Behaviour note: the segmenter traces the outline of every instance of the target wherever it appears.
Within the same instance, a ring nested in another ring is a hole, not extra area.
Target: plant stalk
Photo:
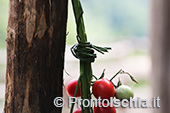
[[[81,79],[82,90],[81,91],[83,92],[81,92],[83,96],[80,98],[85,99],[89,99],[89,100],[91,99],[90,86],[92,75],[92,71],[91,62],[88,62],[80,61],[80,76],[82,76]],[[83,10],[81,4],[79,0],[72,0],[72,4],[75,18],[77,29],[77,34],[78,42],[82,42],[83,43],[87,42],[87,38],[85,28],[83,17]],[[93,113],[92,109],[89,105],[89,107],[83,107],[82,105],[82,111],[85,111],[82,113],[86,112],[84,113]],[[87,103],[84,104],[87,105]]]

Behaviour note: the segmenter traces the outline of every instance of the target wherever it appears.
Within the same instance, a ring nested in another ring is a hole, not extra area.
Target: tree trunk
[[[9,17],[7,31],[7,60],[6,81],[5,104],[4,112],[7,113],[61,113],[62,108],[58,108],[54,106],[53,101],[56,97],[62,97],[63,74],[64,62],[65,41],[66,35],[67,8],[67,0],[10,0],[9,7]]]
[[[153,96],[159,96],[160,98],[160,108],[158,109],[154,109],[154,113],[170,113],[170,70],[170,1],[168,0],[152,0],[152,6],[153,4],[152,11],[152,35],[152,64],[153,68],[152,69],[153,85]]]

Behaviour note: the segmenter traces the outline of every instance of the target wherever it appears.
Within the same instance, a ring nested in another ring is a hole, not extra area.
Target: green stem
[[[76,97],[79,85],[79,84],[81,80],[81,75],[78,80],[78,81],[75,92],[74,97]],[[73,103],[71,107],[70,113],[74,112],[73,111],[74,105],[76,103]],[[75,101],[75,99],[72,100]]]
[[[109,80],[111,81],[119,74],[127,74],[133,82],[137,83],[138,84],[137,80],[135,80],[135,79],[132,75],[127,72],[126,72],[121,69]]]
[[[80,61],[80,76],[82,76],[82,84],[81,82],[82,86],[83,90],[82,88],[83,93],[82,91],[83,95],[83,98],[81,99],[90,99],[91,98],[90,91],[90,82],[91,78],[89,77],[92,75],[91,72],[92,74],[91,67],[90,63],[88,63]],[[87,108],[83,108],[85,109],[85,113],[90,113],[90,108],[86,107]],[[87,105],[87,103],[84,104]]]
[[[83,42],[83,43],[87,42],[87,38],[86,35],[84,22],[83,17],[83,10],[81,4],[79,0],[72,0],[72,3],[74,14],[77,27],[77,34],[78,42]],[[84,99],[91,99],[90,90],[90,83],[92,75],[92,69],[91,64],[90,62],[86,62],[80,61],[80,76],[82,76],[81,82],[82,86],[82,92],[81,92],[83,96],[83,97],[80,98]],[[93,113],[89,111],[91,111],[91,108],[89,107],[85,107],[83,110],[86,112],[84,113]],[[88,104],[86,103],[85,103],[86,105]]]
[[[111,81],[119,74],[121,73],[122,69],[121,69],[109,80]]]
[[[85,27],[83,17],[83,10],[81,4],[79,0],[72,0],[72,3],[74,14],[77,27],[77,31],[78,37],[79,37],[81,42],[87,42],[87,39],[85,31]]]

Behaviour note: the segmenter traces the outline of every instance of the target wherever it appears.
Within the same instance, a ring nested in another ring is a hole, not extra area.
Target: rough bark
[[[170,113],[170,70],[170,1],[168,0],[152,0],[152,24],[152,32],[151,37],[152,35],[152,63],[153,69],[152,67],[153,86],[153,96],[157,97],[158,95],[160,98],[160,106],[162,106],[158,109],[154,109],[154,113]]]
[[[55,97],[62,97],[63,74],[64,62],[65,41],[66,35],[67,8],[67,0],[10,0],[9,5],[9,15],[7,31],[7,60],[6,81],[5,104],[4,112],[7,113],[61,113],[61,108],[54,107],[53,101]]]

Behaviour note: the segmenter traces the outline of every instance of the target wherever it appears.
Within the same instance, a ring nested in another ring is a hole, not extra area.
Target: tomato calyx
[[[110,80],[114,86],[116,88],[120,86],[121,84],[122,86],[122,82],[120,81],[120,77],[118,83],[117,82],[117,87],[112,81],[113,79],[120,74],[125,74],[129,76],[131,80],[137,84],[138,84],[137,80],[128,72],[123,71],[125,70],[120,69]],[[94,75],[92,75],[92,80],[94,77],[95,81],[91,81],[91,85],[93,85],[95,82],[96,81],[100,79],[104,78],[105,74],[105,69],[104,69],[100,77],[98,78]]]

